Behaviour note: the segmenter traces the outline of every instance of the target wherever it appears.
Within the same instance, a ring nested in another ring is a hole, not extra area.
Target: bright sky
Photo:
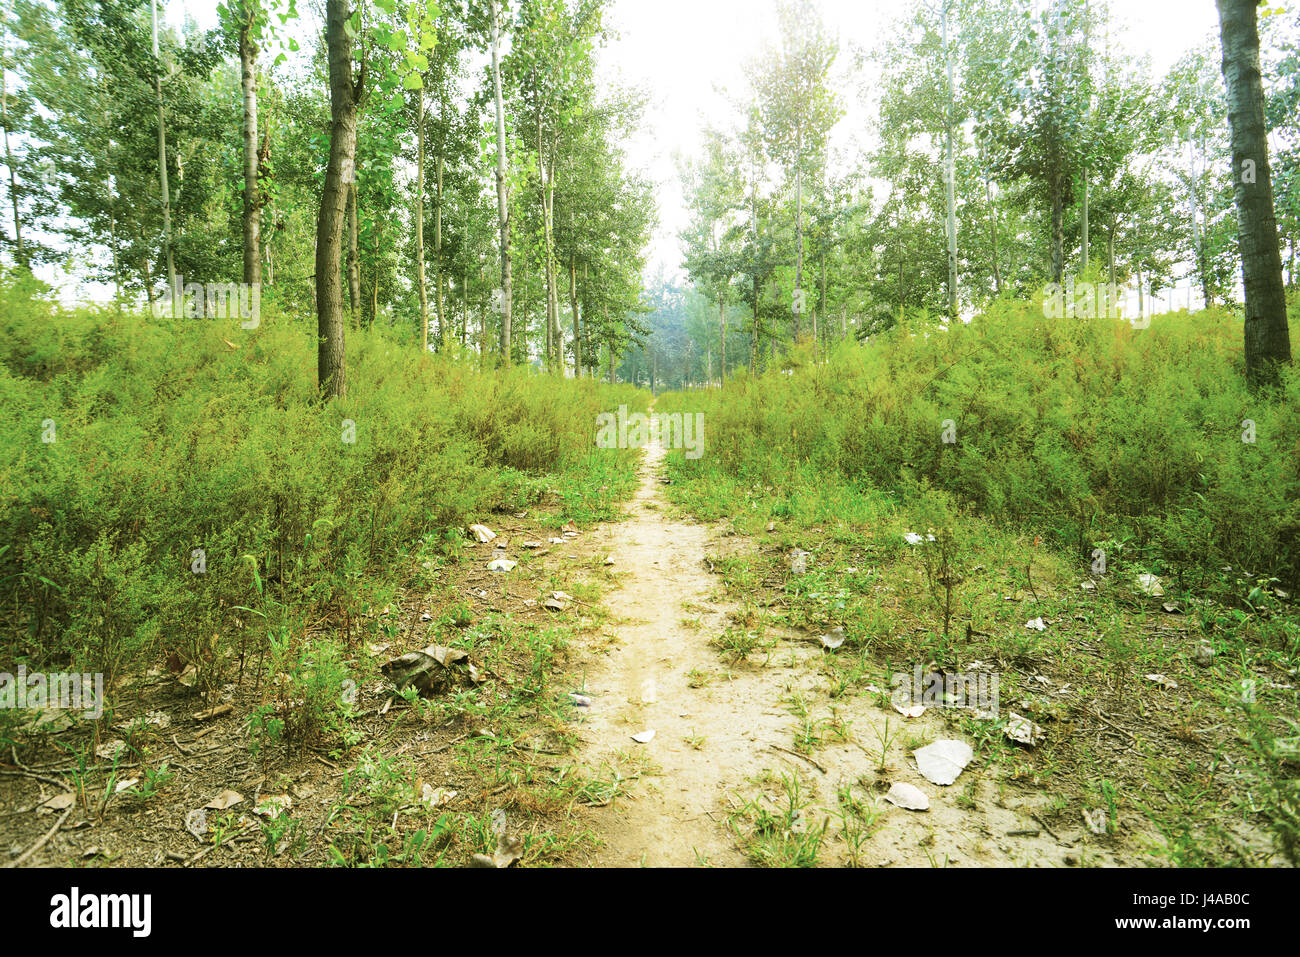
[[[662,266],[670,275],[678,273],[681,256],[677,236],[687,222],[674,154],[694,155],[704,126],[729,124],[733,114],[726,95],[737,96],[743,88],[743,64],[776,37],[776,19],[772,0],[614,0],[611,24],[621,37],[604,52],[602,74],[648,90],[651,100],[645,125],[628,153],[659,184],[660,224],[650,249],[649,272]],[[1217,36],[1218,22],[1214,0],[1111,0],[1119,22],[1128,26],[1124,47],[1149,56],[1157,76],[1206,36]],[[871,48],[893,20],[918,0],[819,0],[824,20],[842,44],[841,65],[847,63],[849,45]],[[841,95],[848,113],[835,133],[834,145],[845,151],[866,140],[868,120],[855,88],[844,88]],[[174,0],[166,6],[174,21],[188,12],[204,27],[216,24],[214,0]]]

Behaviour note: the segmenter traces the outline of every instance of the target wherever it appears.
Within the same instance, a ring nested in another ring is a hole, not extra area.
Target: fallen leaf
[[[1146,680],[1150,681],[1166,689],[1176,689],[1178,686],[1174,680],[1162,674],[1156,673],[1145,675]]]
[[[1025,627],[1030,630],[1043,631],[1048,627],[1041,617],[1030,620],[1026,623]]]
[[[965,742],[945,738],[913,752],[918,769],[923,776],[932,783],[943,786],[951,785],[973,758],[973,749]]]
[[[227,789],[221,792],[203,807],[208,809],[223,810],[227,809],[243,801],[243,796],[233,790]]]
[[[508,572],[516,568],[517,562],[507,559],[495,559],[488,564],[488,570],[495,572]]]
[[[1164,590],[1160,578],[1151,574],[1142,574],[1137,577],[1136,582],[1140,590],[1145,594],[1155,597],[1163,596]]]
[[[843,626],[837,626],[827,634],[821,635],[819,639],[823,647],[830,650],[836,650],[844,644],[845,638]]]
[[[1004,730],[1004,734],[1013,741],[1032,747],[1040,743],[1045,737],[1045,731],[1029,719],[1011,712]]]
[[[72,806],[76,796],[71,792],[65,792],[52,797],[39,806],[39,810],[46,811],[51,811],[64,810]]]
[[[649,743],[655,736],[655,729],[648,729],[646,730],[630,736],[637,743],[645,744]]]
[[[928,796],[918,788],[913,785],[896,781],[885,796],[886,800],[899,807],[907,810],[922,811],[928,810],[930,805]]]
[[[469,533],[480,543],[486,543],[491,541],[496,538],[496,534],[486,526],[479,524],[469,526]]]

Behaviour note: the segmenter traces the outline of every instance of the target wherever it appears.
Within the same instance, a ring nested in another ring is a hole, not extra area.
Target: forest
[[[1300,312],[1300,9],[1293,0],[1158,0],[1140,10],[1108,0],[696,0],[196,0],[0,0],[0,400],[0,863],[12,868],[705,867],[1291,868],[1300,851],[1300,374],[1292,361]]]

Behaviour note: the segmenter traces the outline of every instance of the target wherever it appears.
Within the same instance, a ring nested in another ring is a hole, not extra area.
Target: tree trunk
[[[573,323],[575,378],[581,378],[582,372],[581,324],[576,287],[576,265],[571,254],[570,265],[570,301]]]
[[[243,155],[244,175],[243,210],[243,280],[250,288],[260,286],[262,266],[261,251],[261,205],[258,183],[259,159],[258,138],[257,61],[259,51],[252,34],[254,23],[254,13],[251,3],[245,6],[245,20],[241,25],[239,33],[239,48],[241,71],[241,88],[243,107]]]
[[[162,93],[160,51],[158,33],[157,6],[156,0],[151,0],[152,36],[152,50],[156,63],[154,82],[158,119],[158,159],[162,213],[164,251],[167,269],[167,278],[169,290],[175,290],[177,285],[174,259],[171,217],[171,203],[168,179],[164,103]]]
[[[416,191],[415,230],[417,277],[421,330],[421,353],[429,352],[429,325],[428,302],[424,248],[424,217],[425,195],[424,185],[425,137],[424,90],[422,86],[417,92],[417,124]]]
[[[800,132],[799,141],[799,157],[796,162],[796,244],[795,298],[793,339],[797,344],[801,334],[801,317],[803,309],[802,294],[803,250],[802,193],[802,136]]]
[[[1233,158],[1235,200],[1238,211],[1238,232],[1245,293],[1245,361],[1248,377],[1256,383],[1276,383],[1279,379],[1279,364],[1291,362],[1291,352],[1264,116],[1264,98],[1260,71],[1256,0],[1216,0],[1220,16],[1223,53],[1222,67],[1226,83]]]
[[[725,384],[726,368],[726,314],[725,301],[720,298],[719,303],[720,355],[720,384]]]
[[[947,77],[947,101],[945,111],[946,146],[945,159],[945,183],[947,227],[948,287],[948,312],[950,321],[955,321],[957,317],[958,283],[957,270],[957,225],[955,211],[955,164],[953,134],[953,107],[954,85],[953,67],[948,45],[948,26],[949,0],[943,0],[941,11],[941,28],[943,48]]]
[[[343,397],[346,391],[344,336],[345,330],[339,265],[344,213],[348,195],[355,183],[355,159],[358,101],[363,93],[364,67],[360,79],[353,78],[351,41],[345,28],[350,15],[349,0],[326,0],[326,35],[331,102],[331,128],[330,149],[317,225],[315,272],[318,324],[318,384],[323,397]]]
[[[1086,166],[1082,173],[1082,217],[1081,221],[1082,265],[1082,271],[1086,273],[1089,267],[1090,251],[1090,235],[1089,231],[1090,205],[1088,173]]]
[[[359,255],[358,201],[355,178],[346,187],[348,245],[346,266],[348,279],[350,312],[352,324],[356,327],[360,326],[361,290]]]
[[[1051,272],[1054,283],[1062,283],[1064,264],[1063,248],[1064,242],[1063,216],[1064,212],[1064,199],[1063,176],[1058,165],[1053,170],[1050,176],[1051,210]]]
[[[22,233],[19,198],[16,180],[15,168],[10,148],[7,90],[5,74],[7,70],[7,32],[4,46],[0,53],[0,119],[3,123],[5,160],[9,175],[10,194],[13,213],[16,259],[19,264],[25,267],[29,266]],[[0,26],[7,31],[7,23]],[[116,246],[113,252],[116,256]]]
[[[441,338],[441,348],[445,351],[451,344],[450,321],[447,316],[444,298],[443,244],[442,222],[444,158],[440,150],[436,163],[435,249],[435,292],[437,319]]]
[[[512,294],[510,239],[511,226],[507,192],[506,141],[500,62],[499,7],[498,0],[490,0],[491,56],[496,112],[497,156],[496,185],[497,190],[501,261],[501,363],[506,366],[511,363],[511,328]]]

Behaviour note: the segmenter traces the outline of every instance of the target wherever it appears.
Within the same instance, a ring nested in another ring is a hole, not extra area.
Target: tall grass
[[[673,459],[674,474],[693,484],[693,504],[727,514],[715,491],[721,483],[767,487],[819,497],[844,486],[905,500],[927,484],[952,494],[961,505],[995,521],[1015,524],[1086,558],[1100,545],[1200,579],[1214,578],[1225,565],[1249,576],[1274,577],[1295,586],[1300,575],[1300,373],[1290,368],[1277,392],[1254,395],[1243,381],[1241,319],[1219,309],[1157,316],[1148,330],[1115,320],[1047,319],[1034,304],[1000,301],[969,324],[946,330],[918,323],[905,325],[862,345],[846,344],[818,362],[804,349],[792,351],[782,369],[757,377],[739,376],[724,390],[663,396],[658,410],[705,411],[707,446],[700,460]],[[1292,308],[1292,329],[1300,328],[1300,310]]]
[[[236,640],[274,596],[282,621],[345,620],[400,577],[403,557],[422,543],[455,542],[470,518],[558,501],[554,521],[606,518],[634,482],[632,453],[594,450],[596,413],[638,400],[634,390],[539,376],[526,370],[481,373],[474,358],[423,356],[379,330],[349,332],[349,393],[344,400],[322,403],[315,398],[315,328],[263,306],[260,328],[244,331],[236,320],[154,319],[105,309],[60,309],[29,279],[0,284],[0,576],[0,648],[7,658],[110,672],[162,648],[200,657]]]

